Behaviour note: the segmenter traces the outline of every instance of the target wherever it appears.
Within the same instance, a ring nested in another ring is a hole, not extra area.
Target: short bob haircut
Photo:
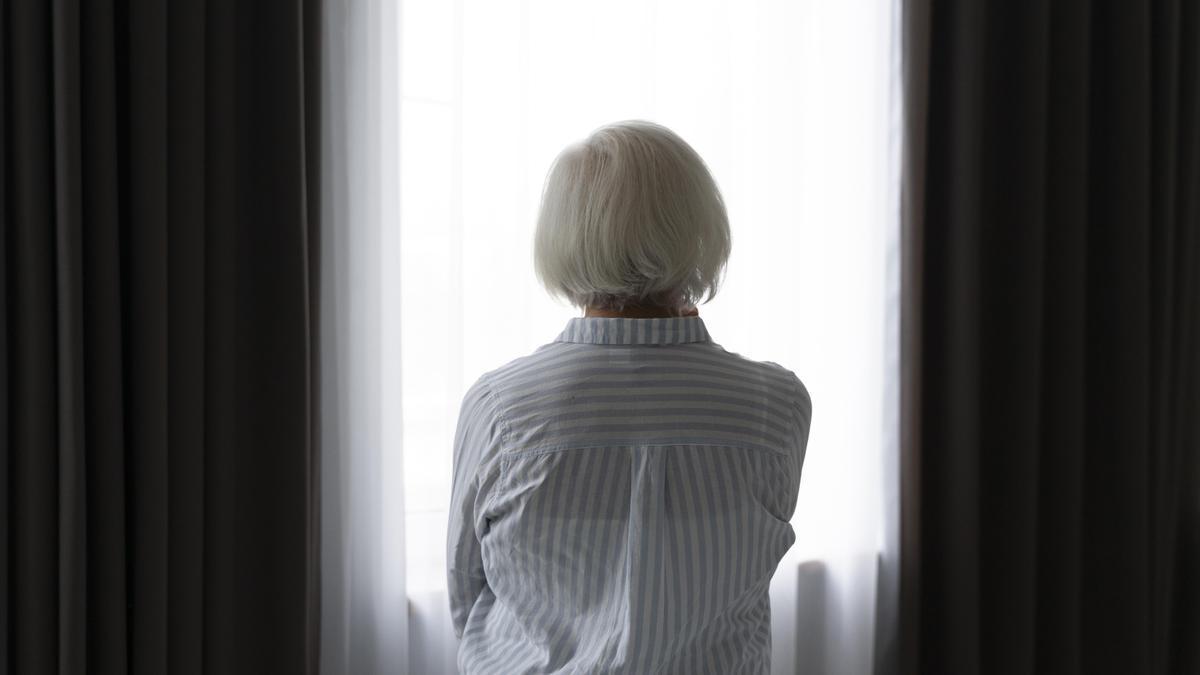
[[[587,138],[564,149],[553,162],[545,181],[534,243],[535,276],[552,296],[564,298],[575,306],[620,311],[628,304],[663,306],[677,312],[701,302],[708,302],[717,293],[732,245],[724,199],[703,160],[683,139],[662,125],[636,120],[610,124],[596,130]]]

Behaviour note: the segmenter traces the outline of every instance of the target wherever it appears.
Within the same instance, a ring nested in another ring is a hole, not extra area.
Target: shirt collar
[[[671,344],[710,341],[710,337],[702,319],[698,316],[681,317],[637,318],[609,317],[572,317],[554,342],[566,342],[600,344]]]

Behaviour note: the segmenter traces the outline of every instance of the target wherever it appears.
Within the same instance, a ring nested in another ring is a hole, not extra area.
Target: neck
[[[635,305],[631,304],[618,311],[589,307],[585,307],[584,317],[631,318],[662,318],[692,316],[698,316],[698,309],[694,307],[677,310],[671,308],[653,305]]]

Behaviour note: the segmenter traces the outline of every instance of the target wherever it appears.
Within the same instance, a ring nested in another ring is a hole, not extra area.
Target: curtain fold
[[[318,59],[317,2],[12,1],[0,3],[0,193],[3,312],[0,403],[0,504],[0,673],[209,673],[316,672],[317,623],[316,378],[316,196]]]
[[[1200,71],[1200,9],[1188,2],[938,3],[909,0],[905,18],[907,128],[904,201],[906,252],[902,618],[905,673],[1179,673],[1200,671],[1200,421],[1200,211]]]

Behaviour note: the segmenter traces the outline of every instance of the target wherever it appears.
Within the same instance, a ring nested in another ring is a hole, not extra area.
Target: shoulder
[[[537,378],[549,369],[561,367],[568,359],[572,348],[581,346],[568,343],[555,342],[542,345],[532,352],[512,359],[483,373],[474,385],[490,390],[499,402],[507,399],[506,392],[526,388],[536,383]]]
[[[811,419],[812,406],[811,397],[805,384],[793,371],[772,361],[763,361],[764,365],[774,370],[786,379],[792,398],[806,420]]]
[[[754,360],[735,352],[730,351],[721,346],[714,343],[710,343],[714,350],[749,373],[757,374],[765,381],[789,391],[797,400],[810,401],[808,390],[800,378],[791,370],[776,362],[768,360]]]
[[[524,382],[549,362],[563,343],[549,343],[539,347],[533,352],[510,360],[481,374],[468,388],[463,398],[464,413],[469,407],[488,412],[496,418],[504,419],[504,391]]]
[[[547,343],[530,353],[513,358],[486,372],[484,376],[494,381],[501,382],[511,375],[536,366],[540,362],[552,357],[553,353],[562,348],[567,343]]]
[[[754,360],[713,343],[713,348],[749,374],[756,376],[763,385],[787,397],[799,422],[805,429],[811,420],[812,408],[811,396],[806,386],[799,376],[790,369],[776,362],[767,360]]]

